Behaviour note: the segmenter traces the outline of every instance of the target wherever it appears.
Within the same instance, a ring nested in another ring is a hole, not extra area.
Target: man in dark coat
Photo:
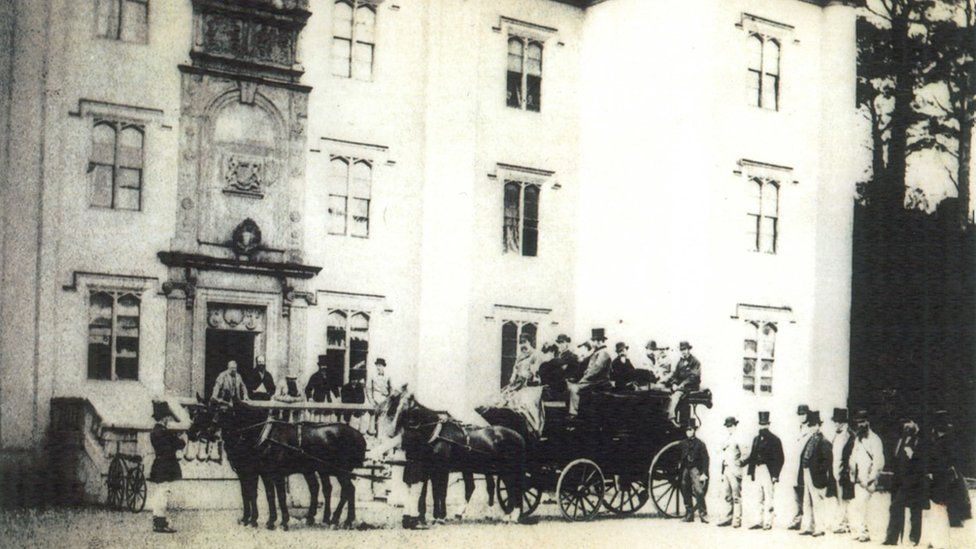
[[[770,413],[766,411],[759,411],[759,434],[753,439],[750,454],[743,462],[747,467],[747,474],[751,480],[758,483],[759,487],[760,521],[749,528],[771,530],[774,516],[775,487],[778,483],[780,474],[784,465],[784,452],[780,439],[769,430],[770,420]]]
[[[153,484],[154,502],[152,507],[153,521],[153,531],[159,533],[174,533],[175,531],[169,524],[166,516],[171,483],[182,478],[180,466],[175,453],[184,448],[185,443],[176,432],[168,429],[169,422],[176,419],[168,405],[165,401],[153,401],[153,417],[156,422],[150,433],[150,439],[155,455],[148,480]]]
[[[266,362],[264,356],[258,356],[255,361],[255,368],[247,386],[250,400],[269,401],[276,393],[276,386],[271,375],[266,368]]]
[[[922,445],[917,424],[911,418],[902,418],[902,433],[894,449],[891,485],[890,489],[891,497],[888,526],[884,545],[897,545],[903,537],[905,508],[910,509],[910,530],[909,539],[916,546],[920,540],[922,521],[922,509],[929,509],[927,484]]]
[[[577,355],[570,348],[571,339],[566,334],[561,334],[556,337],[554,358],[541,364],[539,370],[540,383],[545,387],[544,394],[547,399],[553,399],[564,398],[567,390],[566,380],[574,381],[579,378],[579,368]]]
[[[805,494],[804,481],[801,467],[794,483],[794,489],[795,513],[788,528],[790,530],[800,530],[801,525],[803,518],[803,502]],[[809,411],[808,405],[804,404],[800,404],[797,408],[797,415],[799,422],[796,444],[801,453],[811,432],[806,425],[806,418]]]
[[[692,346],[686,341],[682,341],[679,345],[681,356],[668,383],[673,387],[669,405],[669,417],[673,422],[677,422],[677,408],[680,402],[688,393],[699,390],[701,385],[701,363],[691,353]]]
[[[807,525],[800,534],[818,537],[823,535],[827,520],[826,500],[835,496],[836,488],[832,463],[832,445],[824,436],[821,430],[822,423],[819,411],[808,411],[806,425],[811,433],[804,446],[801,456],[799,475],[803,476],[804,490],[804,505],[803,512]]]
[[[624,388],[634,380],[635,367],[627,355],[628,347],[625,342],[617,342],[615,346],[615,352],[617,356],[613,360],[611,364],[611,381],[616,389],[620,389]]]
[[[930,495],[931,507],[930,520],[926,520],[926,531],[930,533],[930,546],[936,549],[946,549],[950,546],[949,539],[949,526],[960,527],[963,522],[971,518],[971,505],[965,481],[959,472],[958,459],[952,426],[946,411],[938,410],[933,420],[932,437],[928,454],[928,475],[930,479]]]
[[[596,390],[610,388],[611,359],[605,345],[606,339],[604,328],[593,328],[590,343],[593,349],[592,354],[589,358],[585,372],[577,383],[567,383],[570,394],[569,411],[569,416],[577,416],[581,395]]]
[[[307,400],[318,403],[339,401],[339,392],[338,385],[328,378],[326,358],[323,354],[319,359],[318,363],[319,369],[310,376],[305,388],[305,395]]]
[[[698,422],[695,418],[689,418],[686,424],[686,437],[679,445],[679,472],[681,493],[684,500],[686,509],[684,522],[693,522],[695,509],[697,509],[701,523],[708,523],[705,496],[705,485],[709,468],[709,457],[707,449],[704,443],[696,437]]]

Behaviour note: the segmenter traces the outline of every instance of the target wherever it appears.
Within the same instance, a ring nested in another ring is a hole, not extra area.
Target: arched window
[[[366,365],[368,361],[370,316],[367,312],[334,309],[327,315],[326,354],[324,358],[327,369],[326,374],[330,382],[340,385],[355,380],[366,381]]]
[[[533,183],[525,183],[517,181],[506,181],[504,188],[503,207],[503,251],[518,253],[524,256],[536,256],[538,251],[539,211],[540,186]]]
[[[747,38],[748,77],[747,81],[748,99],[749,104],[753,106],[761,107],[762,103],[761,90],[763,74],[763,40],[761,36],[753,34]]]
[[[371,2],[360,0],[340,0],[334,3],[333,18],[332,70],[334,76],[370,81],[372,74],[375,45],[375,33],[376,9]]]
[[[541,86],[542,78],[543,46],[541,42],[517,36],[510,36],[508,42],[508,52],[506,94],[506,104],[511,107],[538,112],[541,108]]]
[[[91,293],[89,297],[88,352],[87,366],[89,379],[108,380],[125,379],[138,380],[140,325],[140,297],[133,293],[104,290],[98,290]]]
[[[519,340],[524,336],[528,337],[534,346],[536,346],[537,331],[538,325],[533,322],[507,320],[502,322],[501,345],[501,372],[500,383],[502,387],[508,384],[511,379],[518,356]]]
[[[773,385],[773,369],[775,358],[776,337],[779,330],[775,322],[752,320],[746,320],[744,324],[743,381],[743,389],[751,393],[771,394]]]
[[[775,181],[758,177],[748,179],[747,216],[747,223],[746,234],[749,250],[773,254],[777,252],[778,223],[779,215],[779,184]]]
[[[347,380],[352,381],[358,380],[365,382],[367,369],[369,345],[369,316],[364,313],[355,313],[350,317],[349,330],[349,346],[348,371]]]
[[[359,237],[369,237],[369,219],[372,172],[371,164],[364,160],[357,160],[353,165],[349,184],[350,192],[349,235]]]
[[[775,39],[753,33],[747,39],[748,74],[747,87],[749,104],[755,106],[771,110],[778,110],[779,102],[781,43]]]
[[[329,195],[328,211],[329,215],[329,234],[345,235],[347,230],[346,220],[347,216],[348,186],[349,163],[347,159],[339,157],[333,157],[330,162]]]
[[[744,324],[743,378],[743,389],[749,392],[755,392],[756,378],[756,369],[758,357],[758,349],[759,331],[757,322],[747,321]]]
[[[775,358],[776,335],[778,331],[775,323],[767,322],[762,327],[760,332],[759,349],[759,370],[758,374],[759,378],[759,393],[772,393],[773,369]]]
[[[329,182],[329,234],[346,235],[364,238],[369,237],[369,231],[372,173],[372,164],[369,160],[336,156],[331,159]]]
[[[89,202],[91,206],[124,210],[140,210],[143,175],[144,132],[143,127],[132,123],[100,119],[95,122],[92,132],[92,144],[88,167],[90,194]]]

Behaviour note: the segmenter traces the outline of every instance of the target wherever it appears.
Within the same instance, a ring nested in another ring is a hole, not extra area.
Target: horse
[[[446,499],[449,473],[459,471],[464,479],[466,506],[474,490],[473,474],[484,474],[488,480],[489,506],[493,504],[494,486],[494,475],[512,489],[511,508],[502,512],[510,514],[517,510],[520,517],[526,452],[525,443],[521,435],[509,428],[500,426],[478,427],[463,424],[452,418],[442,419],[442,414],[421,405],[405,386],[393,394],[377,408],[378,430],[391,437],[409,430],[426,442],[429,450],[421,456],[422,464],[429,473],[434,497],[434,520],[446,519]]]
[[[323,489],[323,522],[338,527],[342,509],[348,503],[347,518],[343,526],[350,527],[355,519],[355,488],[351,480],[351,470],[362,465],[365,457],[365,440],[359,432],[345,424],[290,423],[269,419],[267,410],[242,404],[231,407],[207,408],[196,415],[191,430],[197,433],[213,433],[219,430],[224,440],[229,462],[241,480],[246,522],[256,526],[257,515],[256,498],[256,480],[259,475],[264,482],[269,509],[268,529],[273,529],[276,518],[275,495],[282,514],[281,527],[287,529],[289,517],[285,493],[285,480],[290,474],[301,473],[309,487],[310,505],[306,520],[307,524],[314,524],[318,506],[319,478]],[[331,488],[330,476],[336,476],[341,486],[340,499],[330,522]]]

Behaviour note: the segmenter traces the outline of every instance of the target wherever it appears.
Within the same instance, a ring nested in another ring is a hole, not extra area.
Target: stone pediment
[[[321,271],[322,267],[290,262],[252,261],[236,258],[221,258],[200,254],[170,251],[162,251],[157,254],[161,262],[168,267],[175,267],[198,270],[212,270],[244,274],[269,276],[278,279],[294,278],[299,279],[311,279]]]

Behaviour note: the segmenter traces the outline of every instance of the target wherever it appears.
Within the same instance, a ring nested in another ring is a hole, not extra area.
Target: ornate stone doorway
[[[228,362],[232,360],[237,363],[239,373],[247,383],[253,374],[255,357],[265,353],[266,309],[260,306],[217,303],[209,303],[207,307],[207,322],[204,353],[204,393],[207,397],[211,395],[216,378],[226,367]]]

